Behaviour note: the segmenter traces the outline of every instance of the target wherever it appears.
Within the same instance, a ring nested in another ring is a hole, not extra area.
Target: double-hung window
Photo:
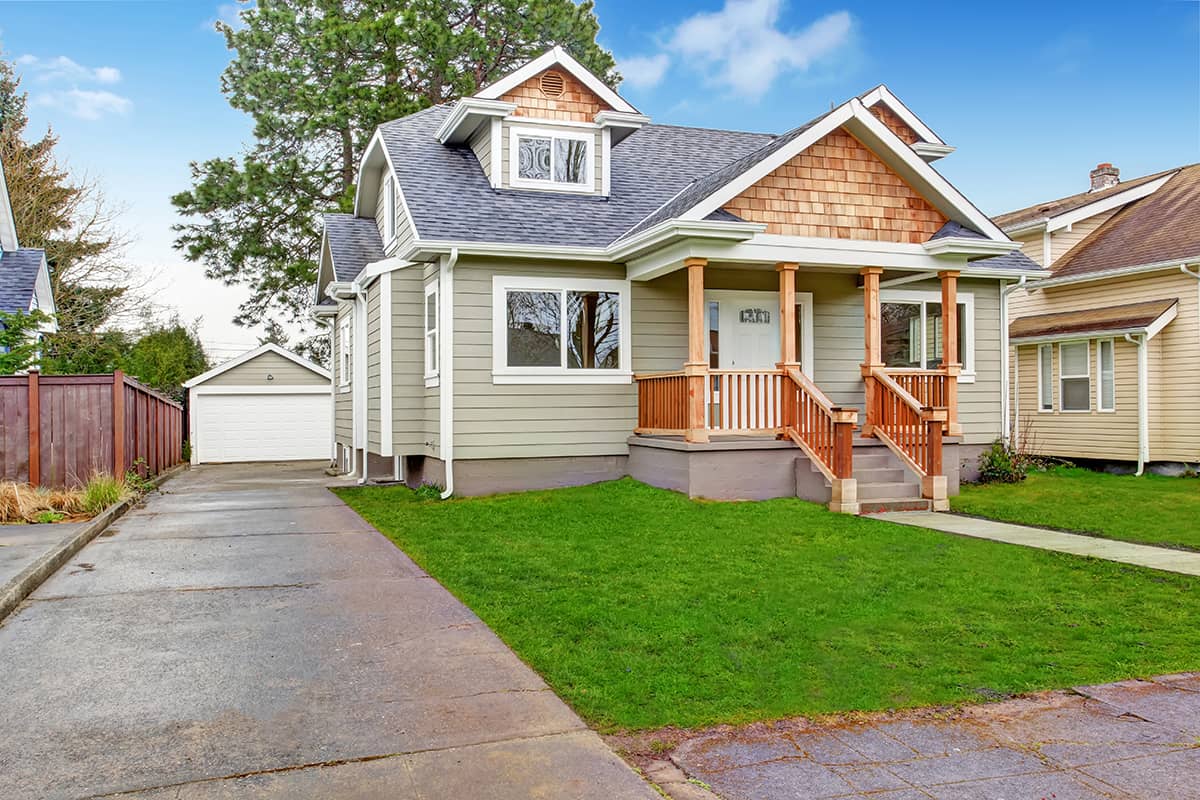
[[[396,236],[396,195],[393,177],[389,170],[383,178],[382,197],[382,205],[380,212],[383,216],[383,237],[385,246],[391,245]]]
[[[883,361],[886,366],[899,368],[936,369],[943,365],[944,333],[940,291],[885,290],[881,292],[881,336]],[[957,339],[958,360],[962,365],[961,382],[973,382],[975,373],[974,334],[974,295],[969,293],[959,293]]]
[[[438,306],[439,297],[438,282],[435,280],[425,286],[424,295],[424,376],[428,387],[438,380],[440,372],[439,329],[440,310]]]
[[[529,129],[513,129],[510,140],[511,160],[511,183],[518,186],[573,191],[591,191],[593,187],[592,164],[594,137],[591,133],[576,134],[556,131]]]
[[[1097,341],[1097,410],[1104,412],[1115,411],[1114,341],[1110,339]]]
[[[338,327],[338,375],[340,387],[348,387],[351,381],[352,357],[352,331],[351,318],[347,316],[340,321]]]
[[[1091,410],[1090,401],[1091,400],[1089,342],[1065,342],[1059,345],[1060,409],[1066,412],[1086,412]]]
[[[1043,344],[1038,347],[1038,374],[1038,408],[1040,412],[1052,412],[1054,407],[1053,402],[1053,346],[1049,344]]]
[[[498,277],[493,278],[493,374],[495,383],[629,383],[630,376],[629,284],[625,280]]]

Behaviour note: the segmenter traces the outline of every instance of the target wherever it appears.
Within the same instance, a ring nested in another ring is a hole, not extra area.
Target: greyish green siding
[[[384,225],[385,211],[386,207],[383,175],[389,169],[385,166],[380,172],[376,197],[375,218],[386,255],[390,255],[407,250],[415,238],[415,232],[411,220],[405,212],[399,190],[395,195],[396,235],[392,242],[387,241]]]
[[[475,154],[482,170],[489,180],[495,182],[495,178],[491,174],[492,140],[491,132],[492,128],[490,121],[486,121],[472,134],[468,142]]]
[[[381,418],[381,364],[380,359],[381,325],[380,282],[376,280],[367,288],[366,373],[367,447],[370,452],[382,453]]]
[[[423,324],[422,317],[424,264],[415,264],[391,273],[392,289],[391,317],[392,343],[393,452],[398,455],[415,455],[425,453],[424,444],[427,440],[423,352]]]
[[[274,352],[265,352],[254,358],[206,381],[205,385],[254,385],[271,386],[294,385],[329,385],[329,380],[321,375]]]
[[[441,457],[440,442],[440,401],[439,386],[425,387],[424,381],[423,342],[424,325],[422,316],[421,327],[421,343],[422,351],[419,374],[424,394],[423,401],[424,436],[419,454]],[[424,308],[424,285],[439,278],[439,265],[435,262],[422,265],[421,291],[419,302]]]

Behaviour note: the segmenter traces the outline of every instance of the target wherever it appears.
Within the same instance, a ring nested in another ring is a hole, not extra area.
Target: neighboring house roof
[[[317,374],[326,379],[330,379],[330,372],[318,365],[273,343],[268,342],[254,349],[221,364],[187,381],[183,385],[184,389],[196,386],[252,360],[257,357],[269,352],[274,353],[299,365]]]
[[[1052,279],[1105,272],[1128,267],[1200,258],[1200,163],[1181,168],[1155,193],[1130,203],[1116,213],[1090,235],[1052,264]]]
[[[1177,298],[1170,298],[1111,307],[1028,316],[1016,319],[1010,325],[1009,335],[1012,341],[1020,340],[1062,338],[1077,335],[1090,335],[1121,332],[1134,332],[1145,331],[1160,327],[1174,318],[1178,303]]]
[[[0,252],[0,313],[29,312],[35,298],[39,273],[45,263],[45,252],[40,249],[26,248],[12,251]]]
[[[611,192],[609,197],[530,190],[492,188],[470,147],[440,144],[434,133],[454,106],[446,103],[380,126],[380,134],[400,183],[416,231],[421,240],[447,240],[588,247],[602,248],[612,243],[692,183],[777,139],[774,135],[648,124],[612,147]]]
[[[994,220],[1001,228],[1007,231],[1041,219],[1057,216],[1108,198],[1171,174],[1174,170],[1167,170],[1120,182],[1111,187],[1097,191],[1087,191],[1054,200],[1044,202],[996,216]]]
[[[323,215],[325,237],[329,248],[336,280],[340,282],[351,282],[366,265],[385,258],[384,248],[376,222],[372,219],[337,213]]]

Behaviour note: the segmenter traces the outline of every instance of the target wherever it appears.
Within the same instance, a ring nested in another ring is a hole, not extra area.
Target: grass
[[[55,489],[8,482],[0,483],[0,523],[50,523],[83,519],[95,516],[111,505],[132,495],[135,491],[122,480],[102,473],[96,473],[83,487],[70,489]]]
[[[804,714],[974,701],[1014,693],[1200,668],[1200,580],[834,514],[798,499],[743,503],[698,502],[627,479],[586,487],[441,502],[419,500],[404,487],[346,488],[336,492],[472,609],[590,723],[605,730],[734,723]]]
[[[952,510],[1012,522],[1090,533],[1103,537],[1147,544],[1164,545],[1200,550],[1200,479],[1174,478],[1148,474],[1139,477],[1114,475],[1077,468],[1060,467],[1044,472],[1033,472],[1020,484],[963,485],[960,496],[951,499]]]

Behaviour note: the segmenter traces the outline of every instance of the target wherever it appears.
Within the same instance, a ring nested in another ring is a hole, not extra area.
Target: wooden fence
[[[181,462],[184,428],[182,406],[118,372],[111,375],[42,376],[35,372],[25,375],[0,377],[0,480],[51,486],[70,486],[82,484],[94,473],[122,474],[134,468],[144,475],[155,475]]]

